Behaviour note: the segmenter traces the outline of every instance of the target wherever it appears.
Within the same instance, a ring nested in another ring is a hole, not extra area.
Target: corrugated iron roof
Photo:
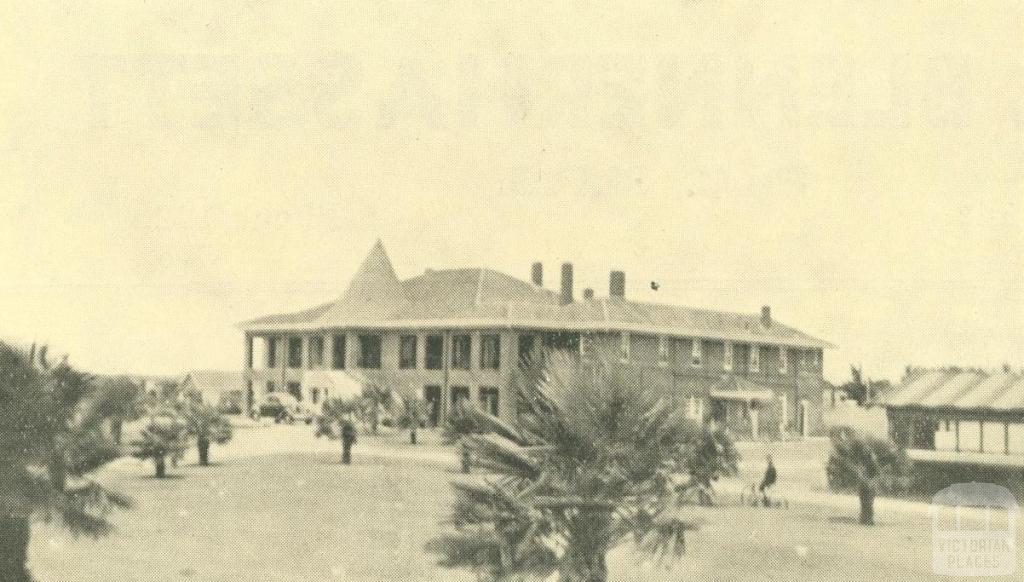
[[[832,345],[776,321],[769,326],[762,325],[760,315],[723,312],[673,305],[631,301],[620,298],[605,298],[576,301],[567,305],[560,305],[559,294],[497,271],[479,268],[440,270],[427,270],[424,274],[402,281],[397,279],[382,245],[378,242],[353,278],[348,290],[339,300],[296,312],[267,316],[241,323],[240,327],[249,331],[297,331],[347,326],[358,327],[454,327],[465,326],[518,327],[591,331],[620,331],[728,339],[733,341],[824,348]]]
[[[887,407],[904,408],[1010,411],[1024,411],[1024,374],[1000,372],[990,373],[974,370],[930,370],[912,375],[902,384],[881,398],[880,404]]]

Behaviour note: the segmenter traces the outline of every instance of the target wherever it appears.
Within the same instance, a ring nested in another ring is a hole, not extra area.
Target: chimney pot
[[[583,298],[587,300],[590,300],[594,298],[594,290],[591,288],[586,288],[583,292]]]
[[[566,305],[573,302],[573,267],[572,263],[563,263],[561,271],[562,276],[561,285],[561,304]]]
[[[540,262],[534,262],[532,265],[531,276],[531,280],[533,284],[539,287],[543,286],[543,264]]]
[[[615,298],[625,298],[625,273],[622,271],[611,271],[609,278],[609,296]]]
[[[769,305],[764,305],[761,310],[761,322],[763,326],[767,328],[772,326],[772,322],[771,309]]]

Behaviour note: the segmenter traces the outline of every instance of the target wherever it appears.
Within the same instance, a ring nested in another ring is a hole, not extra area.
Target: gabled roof
[[[241,323],[239,327],[251,332],[296,331],[350,327],[383,328],[438,328],[485,327],[591,331],[621,331],[725,339],[741,342],[775,344],[820,348],[833,347],[828,343],[776,321],[766,328],[758,314],[741,314],[654,303],[632,301],[621,298],[597,298],[561,305],[558,293],[494,270],[483,268],[428,270],[421,275],[400,282],[382,244],[378,240],[360,267],[345,293],[338,300],[301,311],[267,316]]]
[[[1024,374],[1008,372],[990,373],[978,370],[939,369],[935,370],[920,370],[912,374],[899,386],[882,396],[879,403],[887,407],[956,410],[997,411],[1024,411]]]
[[[240,390],[244,388],[243,378],[241,372],[234,372],[214,370],[195,370],[187,373],[181,383],[190,382],[197,389],[201,391],[217,391]]]

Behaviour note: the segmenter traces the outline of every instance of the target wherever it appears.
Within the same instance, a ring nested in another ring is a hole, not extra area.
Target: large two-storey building
[[[486,268],[434,270],[400,281],[382,244],[376,243],[339,300],[296,312],[263,317],[239,324],[244,333],[244,374],[250,406],[273,391],[287,391],[315,405],[350,388],[354,383],[383,385],[427,401],[433,423],[441,421],[461,398],[495,415],[510,419],[517,411],[510,380],[519,363],[549,350],[567,350],[578,353],[599,349],[617,351],[624,365],[641,367],[648,386],[675,400],[691,417],[718,420],[740,434],[761,438],[821,433],[822,405],[828,401],[822,376],[823,350],[831,345],[774,320],[767,306],[758,314],[725,313],[679,306],[631,301],[625,297],[625,273],[611,271],[608,297],[597,297],[587,288],[580,299],[574,296],[572,264],[562,264],[559,292],[543,287],[543,265],[534,262],[529,282]]]

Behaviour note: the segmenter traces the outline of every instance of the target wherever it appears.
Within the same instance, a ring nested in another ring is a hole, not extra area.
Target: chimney
[[[766,328],[771,327],[772,323],[771,310],[770,306],[766,305],[761,308],[761,324]]]
[[[531,282],[535,285],[539,287],[543,286],[543,264],[540,262],[535,262],[532,264],[531,277]]]
[[[609,296],[613,298],[625,298],[625,273],[622,271],[611,271],[609,281]]]
[[[591,288],[586,288],[583,292],[583,298],[586,300],[592,300],[594,297],[594,290]]]
[[[562,265],[561,296],[561,305],[567,305],[573,302],[573,267],[572,263],[565,263]]]

